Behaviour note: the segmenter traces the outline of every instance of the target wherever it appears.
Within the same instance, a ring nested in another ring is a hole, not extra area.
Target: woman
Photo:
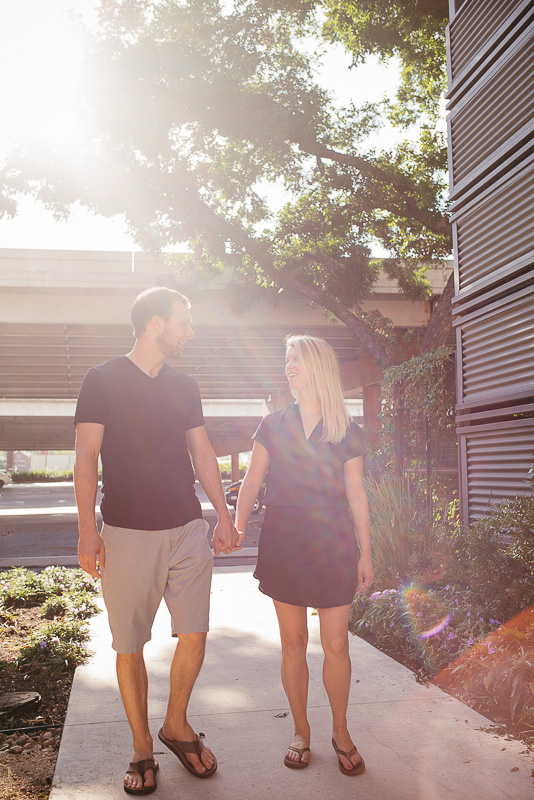
[[[242,542],[252,507],[266,473],[265,517],[260,538],[256,576],[261,591],[273,598],[279,624],[282,648],[281,676],[293,715],[295,736],[283,760],[287,767],[301,769],[308,766],[310,757],[310,727],[307,716],[308,672],[306,658],[308,605],[318,609],[321,641],[324,653],[323,678],[333,716],[332,739],[340,770],[347,775],[361,774],[365,765],[348,732],[346,716],[350,686],[351,668],[348,646],[348,627],[350,610],[355,592],[369,589],[374,576],[371,561],[368,506],[363,481],[363,456],[365,449],[360,429],[348,414],[343,398],[338,365],[332,348],[324,340],[308,336],[291,336],[286,339],[286,376],[296,403],[266,416],[256,431],[250,465],[239,492],[236,514],[236,525]]]

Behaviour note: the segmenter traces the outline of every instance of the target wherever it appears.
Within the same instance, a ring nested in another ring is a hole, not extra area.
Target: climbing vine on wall
[[[401,405],[411,418],[416,417],[427,418],[432,427],[447,428],[453,420],[455,396],[454,359],[452,347],[443,346],[432,351],[415,356],[400,364],[388,368],[385,372],[382,387],[383,412],[384,420],[395,415]]]
[[[455,388],[454,351],[449,347],[443,346],[434,350],[411,358],[386,370],[382,387],[383,418],[382,451],[390,463],[393,458],[398,469],[432,470],[446,468],[450,472],[456,469],[456,442],[454,418]]]

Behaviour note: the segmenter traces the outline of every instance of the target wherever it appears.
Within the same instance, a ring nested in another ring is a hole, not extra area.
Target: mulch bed
[[[15,662],[19,651],[31,633],[43,625],[44,620],[38,608],[22,608],[13,611],[14,621],[9,624],[3,624],[0,630],[0,694],[37,692],[41,697],[40,703],[31,707],[5,711],[0,716],[0,800],[45,800],[49,797],[59,745],[75,670],[65,668],[61,671],[40,666],[17,666]]]

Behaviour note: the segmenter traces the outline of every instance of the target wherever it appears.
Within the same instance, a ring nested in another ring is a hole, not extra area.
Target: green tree
[[[451,252],[445,200],[446,143],[435,127],[443,70],[444,19],[422,16],[396,2],[316,2],[245,0],[222,4],[216,0],[101,0],[97,30],[86,37],[84,99],[92,141],[69,161],[63,153],[20,153],[5,168],[10,188],[24,186],[61,216],[76,199],[104,215],[124,213],[142,248],[152,249],[188,241],[193,255],[178,267],[183,283],[231,264],[237,281],[253,295],[258,287],[273,295],[287,288],[339,318],[383,368],[403,357],[390,323],[376,312],[364,313],[362,303],[370,294],[379,269],[383,269],[413,299],[428,295],[425,266]],[[375,52],[383,59],[400,58],[403,78],[396,102],[378,102],[361,107],[337,107],[317,82],[317,52],[334,40],[343,42],[357,64]],[[385,152],[368,148],[365,140],[388,120],[400,127],[419,122],[419,133]],[[274,210],[264,197],[269,185],[284,191],[288,202]],[[387,249],[389,257],[380,261],[371,255],[375,241]]]

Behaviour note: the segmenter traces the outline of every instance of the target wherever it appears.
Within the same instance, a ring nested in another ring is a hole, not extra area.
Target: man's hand
[[[105,546],[102,538],[96,529],[89,534],[80,534],[78,544],[78,558],[80,566],[84,571],[93,577],[97,578],[101,578],[101,572],[105,567]]]
[[[214,549],[215,556],[219,556],[221,552],[229,554],[237,550],[241,549],[241,545],[239,541],[239,534],[234,525],[229,513],[219,518],[214,528],[212,542]]]

